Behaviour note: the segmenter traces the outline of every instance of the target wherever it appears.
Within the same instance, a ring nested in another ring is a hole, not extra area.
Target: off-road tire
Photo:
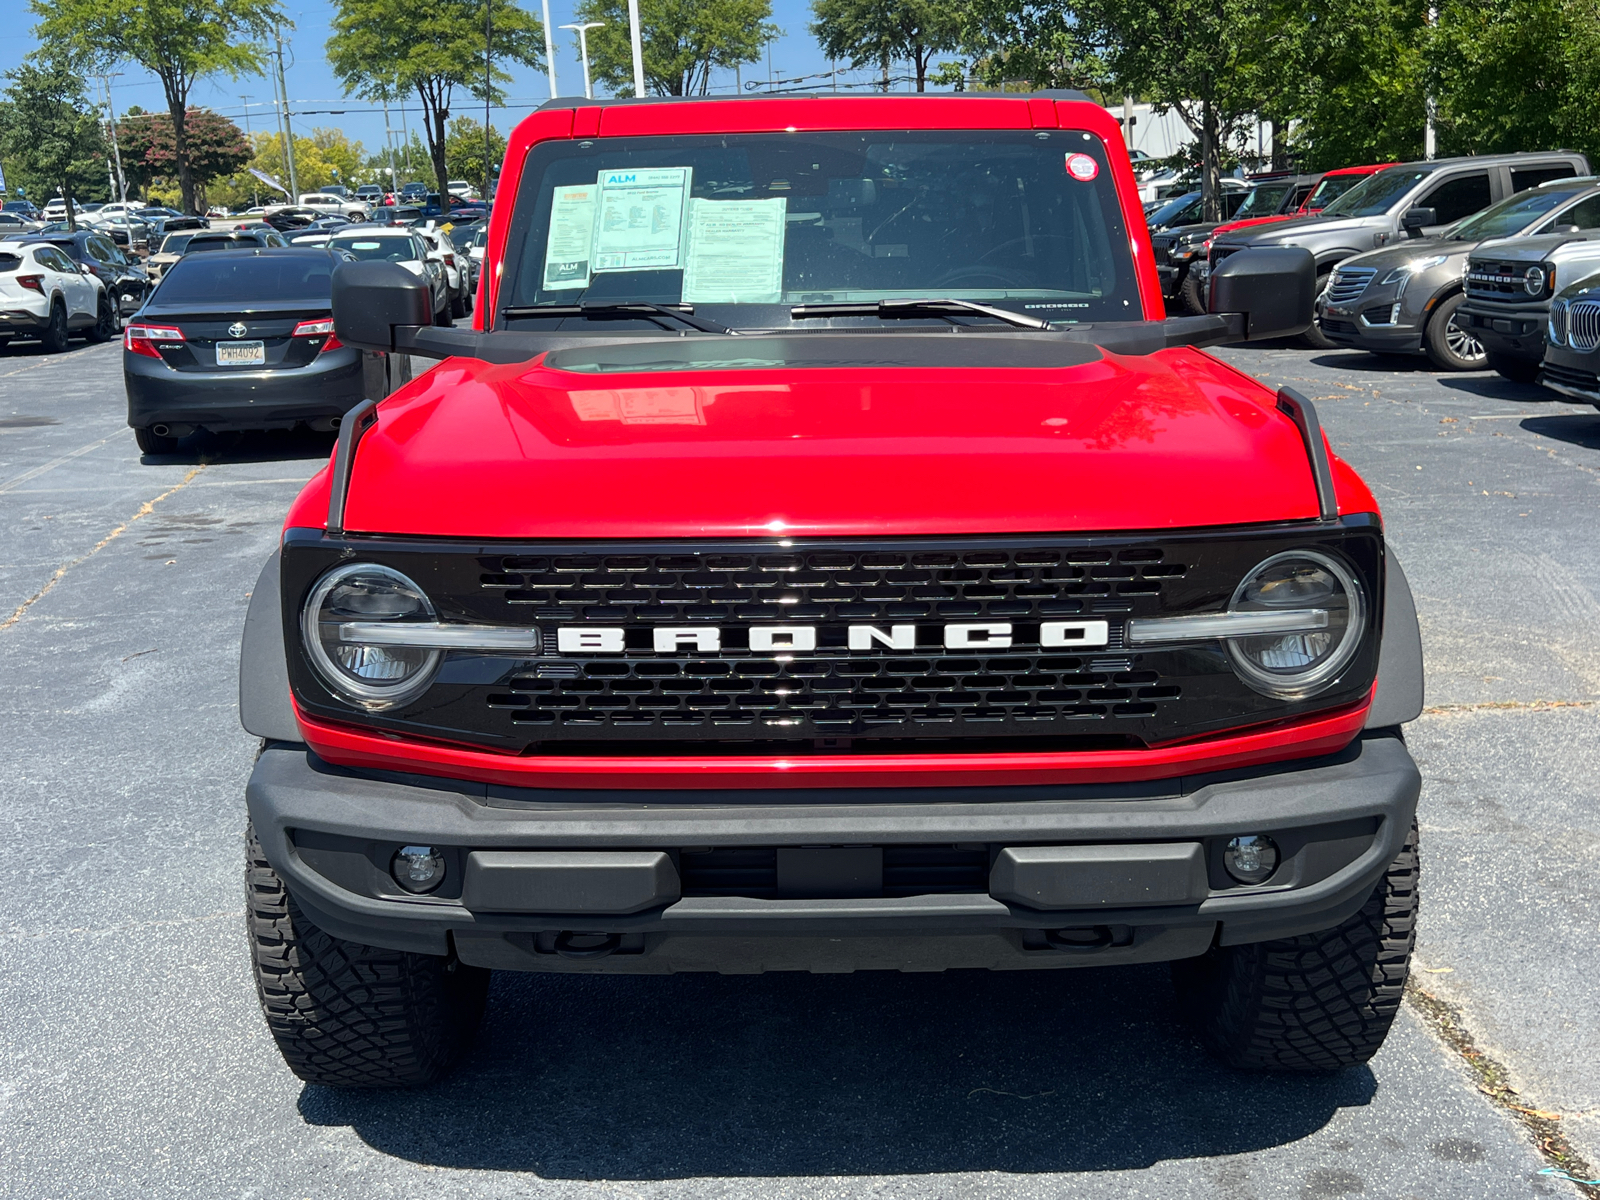
[[[87,334],[88,340],[94,343],[106,343],[119,335],[118,322],[115,308],[108,296],[103,293],[98,303],[96,323],[90,328]]]
[[[1526,359],[1514,356],[1488,352],[1486,356],[1486,365],[1507,380],[1520,383],[1536,383],[1540,365],[1539,361]]]
[[[258,995],[268,1026],[289,1068],[306,1083],[345,1089],[403,1088],[430,1085],[449,1071],[469,1048],[481,1019],[490,972],[447,958],[370,947],[335,938],[319,929],[303,915],[282,881],[265,859],[253,828],[247,826],[246,915]]]
[[[135,427],[134,432],[137,446],[144,455],[167,455],[177,452],[179,438],[155,434],[149,427]]]
[[[1456,293],[1443,301],[1434,309],[1424,333],[1423,347],[1430,361],[1440,370],[1453,371],[1479,371],[1485,369],[1487,356],[1481,342],[1458,324],[1452,327],[1457,311],[1465,301],[1464,293]]]
[[[1231,1067],[1286,1072],[1333,1072],[1368,1061],[1382,1045],[1401,1003],[1415,937],[1419,868],[1417,827],[1414,822],[1402,850],[1360,911],[1334,929],[1274,941],[1213,949],[1203,956],[1171,964],[1179,1005],[1195,1024],[1206,1047]]]
[[[65,352],[69,345],[70,334],[66,309],[64,305],[58,301],[52,304],[48,325],[41,335],[41,341],[46,352],[52,354]]]
[[[1316,350],[1334,350],[1344,348],[1325,336],[1317,323],[1314,321],[1307,329],[1296,337],[1295,344]],[[1314,295],[1320,298],[1330,282],[1332,268],[1319,272],[1316,279]]]
[[[1194,269],[1192,267],[1186,274],[1180,289],[1181,302],[1188,313],[1194,315],[1204,315],[1207,311],[1207,298]]]

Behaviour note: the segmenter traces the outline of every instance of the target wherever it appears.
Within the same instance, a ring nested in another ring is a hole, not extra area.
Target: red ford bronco
[[[472,328],[434,328],[426,284],[389,262],[346,263],[334,275],[335,332],[344,343],[438,365],[344,418],[331,462],[298,497],[250,602],[241,657],[241,719],[264,743],[248,787],[249,916],[260,999],[284,1057],[302,1080],[339,1087],[404,1086],[436,1079],[471,1043],[491,970],[642,973],[1056,968],[1170,960],[1181,1007],[1228,1064],[1323,1071],[1365,1061],[1381,1044],[1402,996],[1416,914],[1418,773],[1399,731],[1422,707],[1421,649],[1413,603],[1370,490],[1328,447],[1307,399],[1261,386],[1199,347],[1297,333],[1310,323],[1316,267],[1303,248],[1241,251],[1215,271],[1209,314],[1166,319],[1125,145],[1107,113],[1072,92],[1027,96],[910,96],[551,102],[519,126],[506,155]]]

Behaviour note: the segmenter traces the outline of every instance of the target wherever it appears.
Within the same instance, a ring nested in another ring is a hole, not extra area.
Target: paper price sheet
[[[682,293],[684,303],[779,303],[782,297],[784,240],[786,227],[786,198],[724,201],[692,199],[689,206],[688,247]]]
[[[543,287],[548,290],[585,289],[590,281],[597,184],[556,187],[553,197],[543,274]]]
[[[599,195],[593,246],[593,269],[599,271],[654,269],[674,269],[681,266],[684,210],[691,183],[692,167],[600,171],[598,182]]]

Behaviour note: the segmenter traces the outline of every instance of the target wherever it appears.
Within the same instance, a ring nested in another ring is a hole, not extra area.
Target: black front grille
[[[1367,583],[1370,604],[1381,603],[1381,537],[1371,518],[1353,517],[1337,527],[1303,524],[1192,533],[784,542],[654,543],[483,547],[291,531],[283,555],[286,635],[297,639],[299,607],[323,570],[354,557],[393,566],[420,584],[444,620],[539,628],[543,656],[450,652],[428,691],[401,711],[359,713],[330,692],[302,653],[291,657],[291,684],[307,712],[402,733],[535,754],[841,753],[1130,748],[1352,701],[1365,695],[1375,667],[1375,637],[1336,687],[1309,701],[1287,702],[1256,693],[1239,681],[1220,642],[1147,649],[1126,645],[1126,622],[1135,618],[1221,610],[1252,565],[1284,549],[1315,548],[1342,556]],[[787,644],[801,630],[815,648]]]
[[[1504,302],[1514,300],[1531,301],[1537,298],[1525,292],[1523,275],[1530,264],[1524,263],[1470,260],[1465,277],[1465,291],[1469,297],[1475,297]]]
[[[869,893],[874,896],[897,897],[932,894],[987,894],[992,856],[987,848],[949,845],[890,845],[882,848],[882,888]],[[683,896],[732,896],[770,898],[778,896],[777,849],[772,847],[732,847],[681,851],[678,859]]]
[[[1353,336],[1357,333],[1355,324],[1350,321],[1324,317],[1318,317],[1318,326],[1326,334]]]
[[[1542,365],[1541,374],[1544,381],[1553,384],[1572,388],[1593,394],[1600,394],[1600,379],[1595,372],[1578,369],[1547,360]]]

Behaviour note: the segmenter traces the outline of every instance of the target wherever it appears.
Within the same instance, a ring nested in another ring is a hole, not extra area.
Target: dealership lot
[[[1253,1078],[1216,1069],[1175,1022],[1162,967],[1014,975],[496,978],[478,1050],[462,1072],[425,1094],[348,1096],[302,1087],[282,1066],[255,1007],[241,926],[242,789],[255,747],[235,720],[235,653],[246,600],[292,495],[328,454],[329,440],[282,435],[208,441],[200,453],[141,462],[125,424],[118,347],[79,347],[53,358],[21,345],[0,352],[0,738],[0,829],[12,850],[0,866],[0,1195],[38,1197],[534,1195],[769,1196],[1493,1196],[1574,1194],[1548,1175],[1528,1133],[1479,1092],[1477,1077],[1409,1010],[1372,1066],[1329,1079]],[[1429,663],[1429,712],[1408,734],[1423,773],[1424,910],[1416,982],[1459,1008],[1478,1045],[1506,1066],[1522,1106],[1550,1113],[1592,1164],[1600,1159],[1600,1006],[1591,971],[1600,947],[1600,770],[1599,549],[1591,532],[1600,499],[1600,413],[1485,374],[1448,377],[1359,353],[1241,348],[1221,354],[1270,384],[1292,384],[1315,400],[1335,445],[1374,487],[1418,600]]]

